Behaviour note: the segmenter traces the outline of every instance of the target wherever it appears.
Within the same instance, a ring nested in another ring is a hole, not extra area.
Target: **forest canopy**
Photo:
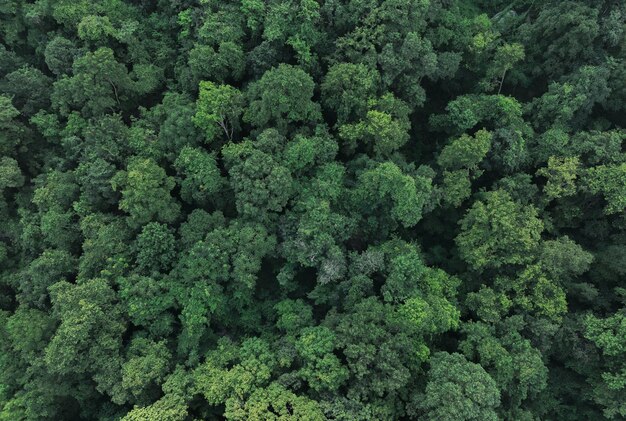
[[[585,421],[626,418],[626,2],[609,0],[8,0],[0,4],[0,421],[81,420],[118,421],[268,420]]]

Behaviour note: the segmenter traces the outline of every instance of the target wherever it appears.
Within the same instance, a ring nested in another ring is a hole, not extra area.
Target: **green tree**
[[[268,5],[264,21],[263,37],[269,41],[284,43],[292,48],[299,63],[304,66],[310,66],[314,59],[313,47],[324,38],[320,30],[321,19],[320,6],[317,2],[308,0],[294,0],[292,1],[271,1]]]
[[[523,60],[525,56],[524,47],[522,44],[516,43],[510,44],[506,43],[498,47],[494,53],[493,62],[488,68],[485,84],[488,90],[494,90],[496,86],[498,89],[497,93],[500,94],[502,89],[507,72],[511,70],[517,62]]]
[[[0,132],[0,152],[4,155],[14,155],[16,147],[20,142],[24,131],[24,127],[14,119],[21,114],[13,105],[10,97],[5,95],[0,95],[0,128],[2,129]]]
[[[281,212],[292,195],[294,188],[293,178],[289,170],[276,161],[272,154],[256,148],[250,140],[235,144],[228,144],[221,150],[228,171],[230,184],[234,191],[237,210],[241,216],[262,220],[267,212]],[[275,129],[269,129],[260,135],[257,141],[279,136]]]
[[[220,82],[234,76],[235,79],[239,79],[245,66],[245,56],[240,45],[236,43],[228,41],[223,41],[216,47],[199,43],[189,52],[189,65],[196,80],[214,79]]]
[[[243,96],[237,89],[227,85],[216,85],[209,81],[201,81],[200,87],[196,113],[193,119],[194,123],[205,132],[207,141],[211,142],[218,136],[224,135],[228,141],[232,141],[235,131],[239,129],[239,120],[243,110]]]
[[[626,379],[624,363],[624,339],[626,335],[626,318],[622,310],[603,319],[590,314],[584,320],[584,336],[593,342],[601,351],[603,358],[603,372],[593,373],[593,398],[603,409],[603,415],[609,419],[617,419],[626,415]]]
[[[551,274],[557,279],[563,279],[567,280],[585,273],[589,269],[591,264],[594,260],[594,255],[585,249],[567,236],[542,242],[542,249],[540,257],[540,262],[544,270]]]
[[[6,75],[0,85],[0,90],[12,97],[12,102],[17,109],[25,116],[31,116],[41,109],[49,107],[49,93],[51,85],[51,81],[46,75],[36,68],[25,66]]]
[[[99,276],[104,273],[110,274],[119,272],[119,266],[129,265],[132,260],[130,245],[132,241],[132,233],[128,232],[128,227],[122,218],[93,213],[81,218],[80,225],[81,232],[84,237],[83,248],[79,261],[79,278],[86,279]]]
[[[70,40],[61,36],[56,36],[47,43],[44,54],[46,64],[50,70],[56,75],[69,74],[72,70],[73,61],[78,54],[78,50],[74,43]]]
[[[605,213],[610,214],[622,212],[626,206],[626,162],[619,165],[602,165],[588,169],[585,179],[587,186],[591,193],[596,194],[602,193],[606,201],[606,205],[604,209]]]
[[[354,193],[356,203],[365,215],[378,209],[385,213],[389,212],[392,218],[396,220],[406,227],[414,226],[422,217],[423,210],[430,198],[432,187],[430,179],[419,175],[415,177],[403,173],[399,167],[391,162],[384,162],[365,172],[359,178],[359,184]]]
[[[124,421],[144,421],[152,419],[157,419],[165,421],[178,421],[185,418],[188,414],[187,406],[183,399],[179,398],[179,397],[166,395],[166,396],[147,406],[141,407],[136,407],[129,412],[121,419]]]
[[[274,383],[265,388],[257,388],[243,404],[235,404],[227,405],[224,415],[226,419],[233,420],[277,420],[293,418],[298,419],[305,419],[315,421],[320,421],[326,419],[317,402],[303,396],[299,396],[279,384]]]
[[[63,115],[67,115],[73,110],[79,110],[86,116],[95,116],[120,110],[133,94],[133,84],[126,67],[115,59],[113,51],[109,48],[102,47],[91,53],[87,53],[73,62],[73,76],[60,79],[54,83],[54,89],[51,96],[53,105]]]
[[[67,252],[62,250],[47,249],[38,257],[29,264],[19,284],[19,290],[18,299],[22,304],[37,307],[45,308],[49,303],[48,288],[57,282],[63,280],[71,280],[76,274],[77,263],[76,258]]]
[[[111,181],[112,186],[115,191],[120,190],[122,197],[119,203],[119,208],[130,214],[130,223],[135,226],[139,226],[154,220],[166,222],[173,222],[179,215],[179,206],[170,193],[175,185],[174,179],[166,175],[165,171],[152,160],[139,158],[131,161],[128,165],[127,170],[118,172]]]
[[[579,164],[578,158],[565,158],[561,159],[554,157],[550,157],[548,161],[548,166],[539,170],[537,174],[545,177],[548,179],[544,188],[544,193],[549,199],[553,199],[563,197],[574,195],[577,191],[576,182]]]
[[[86,374],[94,381],[101,392],[109,394],[114,402],[123,403],[126,399],[126,394],[121,388],[121,361],[120,350],[122,342],[122,335],[126,328],[114,291],[104,279],[93,279],[76,286],[63,281],[57,283],[50,288],[53,311],[60,323],[45,350],[45,361],[49,369],[54,373],[65,375],[73,373]]]
[[[165,375],[169,372],[168,367],[171,354],[164,341],[160,342],[156,342],[143,338],[134,338],[128,348],[128,355],[126,360],[121,367],[122,375],[122,387],[135,397],[139,401],[146,400],[150,401],[154,398],[148,394],[150,388],[163,382]]]
[[[466,337],[460,345],[461,349],[466,357],[479,363],[495,381],[501,393],[501,407],[498,414],[503,418],[522,416],[525,399],[531,401],[545,391],[548,385],[548,370],[541,358],[541,354],[539,350],[533,347],[530,341],[522,336],[519,331],[523,324],[519,323],[519,318],[513,317],[495,326],[480,322],[474,322],[466,324],[463,329]]]
[[[4,192],[6,189],[13,188],[17,188],[21,187],[24,183],[24,177],[22,173],[16,160],[12,158],[8,157],[2,157],[0,160],[0,192]]]
[[[299,68],[285,64],[280,65],[266,72],[260,79],[249,86],[246,94],[249,105],[244,114],[243,120],[258,128],[276,127],[281,133],[286,132],[290,125],[296,123],[306,124],[318,122],[321,116],[319,105],[312,101],[315,87],[314,81],[306,72]]]
[[[364,118],[356,124],[345,124],[339,127],[339,134],[341,138],[347,141],[352,150],[359,142],[364,142],[372,149],[374,154],[380,156],[387,156],[403,146],[408,141],[410,125],[408,117],[409,109],[402,101],[395,98],[390,94],[386,94],[378,100],[372,100],[368,102],[369,108]]]
[[[168,227],[164,225],[154,222],[146,224],[143,228],[141,232],[137,237],[136,247],[137,251],[137,264],[140,269],[149,272],[153,271],[157,273],[166,272],[172,265],[176,256],[176,248],[174,235]]]
[[[415,406],[421,411],[423,419],[430,420],[497,420],[498,416],[495,410],[500,404],[500,395],[495,382],[480,365],[467,361],[462,355],[442,352],[433,355],[430,361],[430,369],[428,373],[428,381],[424,395],[416,398]]]
[[[145,328],[155,335],[164,335],[171,332],[174,321],[173,315],[167,311],[174,307],[174,298],[162,280],[138,275],[133,275],[125,277],[120,277],[116,279],[120,289],[119,290],[120,301],[129,317],[130,321],[136,326]]]
[[[333,391],[337,390],[348,378],[348,370],[341,363],[338,357],[333,353],[335,338],[333,332],[329,329],[325,327],[310,327],[302,330],[296,343],[296,349],[300,357],[303,361],[303,366],[300,370],[300,374],[313,390],[320,391],[328,390]]]
[[[209,203],[214,195],[218,193],[225,184],[218,167],[214,155],[208,153],[202,149],[186,146],[181,151],[174,164],[180,174],[184,177],[180,182],[182,199],[189,203],[196,203],[202,205]]]
[[[464,134],[459,138],[455,139],[443,148],[438,158],[438,163],[441,167],[452,170],[457,170],[462,168],[475,169],[487,155],[491,146],[492,136],[488,131],[483,129],[478,131],[473,137]]]
[[[455,239],[462,257],[472,268],[479,270],[485,268],[498,268],[504,265],[515,264],[523,264],[531,261],[538,248],[543,225],[542,221],[537,218],[537,210],[531,206],[523,206],[513,201],[508,193],[501,191],[495,191],[485,194],[485,199],[476,201],[471,208],[460,222],[461,232]]]
[[[462,169],[454,171],[444,171],[443,175],[442,192],[442,198],[445,203],[454,207],[459,207],[463,201],[470,197],[472,192],[469,171]]]
[[[330,67],[321,86],[322,96],[322,102],[327,109],[337,115],[337,126],[360,119],[364,117],[368,109],[369,100],[375,96],[377,90],[378,74],[363,64],[343,63],[339,63]]]
[[[75,171],[76,176],[79,182],[81,191],[80,200],[83,204],[93,209],[106,209],[116,204],[119,199],[119,194],[113,190],[111,182],[117,171],[114,165],[101,158],[96,158],[96,160],[81,162],[78,166]]]

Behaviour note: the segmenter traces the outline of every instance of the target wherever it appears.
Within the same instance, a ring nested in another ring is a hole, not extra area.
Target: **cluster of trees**
[[[175,421],[202,419],[255,420],[360,420],[413,419],[441,421],[623,419],[626,413],[626,3],[613,0],[5,0],[0,7],[0,421],[34,420]]]

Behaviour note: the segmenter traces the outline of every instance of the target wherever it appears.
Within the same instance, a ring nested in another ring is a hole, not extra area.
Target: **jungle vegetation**
[[[144,421],[257,420],[593,421],[626,419],[626,2],[611,0],[3,0],[0,5],[0,420]]]

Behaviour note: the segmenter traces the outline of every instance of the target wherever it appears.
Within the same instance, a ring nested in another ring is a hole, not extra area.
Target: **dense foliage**
[[[611,0],[7,0],[0,3],[0,420],[178,421],[207,419],[252,420],[577,420],[626,419],[626,3]]]

